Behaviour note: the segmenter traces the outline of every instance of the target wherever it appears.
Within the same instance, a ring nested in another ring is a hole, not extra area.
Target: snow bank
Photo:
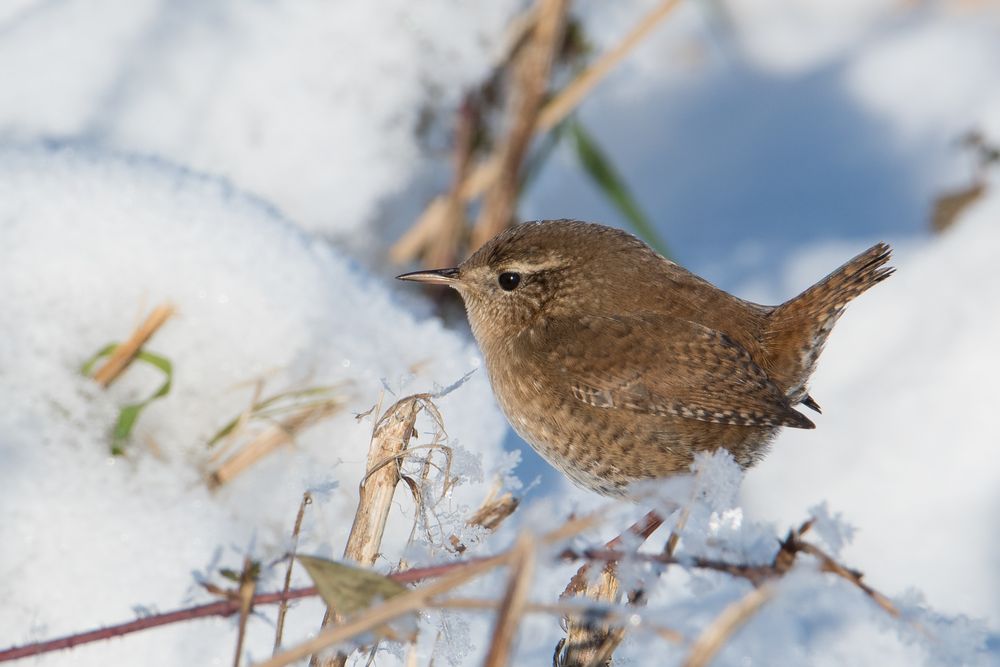
[[[303,550],[338,556],[351,526],[372,423],[353,418],[376,403],[384,381],[398,395],[449,385],[479,366],[479,356],[468,341],[446,331],[434,320],[417,321],[344,257],[283,221],[273,210],[221,183],[151,159],[106,156],[69,149],[4,149],[0,153],[0,285],[4,285],[0,325],[0,504],[5,518],[0,526],[0,619],[6,641],[21,641],[129,619],[141,603],[174,607],[189,599],[208,599],[193,586],[192,570],[216,577],[217,566],[239,567],[246,550],[267,562],[283,553],[302,492],[313,488],[318,502],[309,512]],[[208,438],[250,403],[258,379],[267,381],[263,396],[290,389],[344,383],[348,402],[336,417],[300,434],[295,443],[253,467],[214,494],[207,490]],[[79,374],[80,364],[108,342],[124,339],[154,305],[173,302],[179,311],[146,346],[174,363],[173,391],[142,414],[126,459],[109,456],[108,433],[120,404],[150,395],[160,378],[136,367],[105,393]],[[499,446],[505,425],[492,400],[484,373],[475,372],[466,384],[438,402],[464,474],[477,482],[458,487],[441,514],[477,506],[508,461]],[[233,643],[228,620],[162,631],[73,653],[74,664],[204,664],[231,659]],[[399,524],[386,538],[384,553],[399,556],[408,533],[407,519],[398,517]],[[322,611],[310,604],[298,628],[298,636],[315,628]],[[267,630],[256,635],[255,656],[268,649]],[[66,655],[54,655],[42,664],[63,664]]]

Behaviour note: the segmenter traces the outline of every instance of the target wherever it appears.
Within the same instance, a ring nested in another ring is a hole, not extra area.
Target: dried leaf
[[[406,587],[374,571],[326,559],[310,556],[299,555],[295,557],[303,564],[325,602],[339,613],[346,616],[365,609],[381,600],[385,600],[408,590]]]
[[[944,231],[952,226],[963,211],[982,197],[986,189],[985,182],[977,182],[970,186],[939,195],[934,202],[931,224],[933,230],[939,233]]]

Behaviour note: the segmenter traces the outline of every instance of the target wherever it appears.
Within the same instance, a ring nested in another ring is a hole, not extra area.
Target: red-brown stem
[[[225,617],[240,612],[240,600],[234,597],[201,605],[148,616],[128,622],[53,639],[41,641],[0,650],[0,663],[64,649],[174,623],[201,618],[220,616]],[[484,559],[475,558],[407,570],[386,576],[400,583],[413,583],[426,579],[441,576],[456,568]],[[253,597],[251,606],[276,603],[319,595],[316,587],[304,587],[281,592],[261,593]]]

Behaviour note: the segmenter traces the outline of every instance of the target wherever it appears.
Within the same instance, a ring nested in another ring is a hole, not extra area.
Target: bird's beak
[[[445,268],[447,269],[426,270],[407,273],[395,277],[400,280],[412,281],[433,284],[439,284],[453,286],[459,281],[459,272],[458,268]]]

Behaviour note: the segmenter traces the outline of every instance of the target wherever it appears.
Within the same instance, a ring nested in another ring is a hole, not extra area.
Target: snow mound
[[[4,292],[0,336],[0,504],[4,509],[0,558],[0,621],[10,642],[130,619],[134,605],[153,602],[170,607],[207,596],[193,587],[192,570],[238,567],[245,551],[269,561],[284,552],[301,493],[312,488],[317,496],[303,535],[304,550],[338,557],[349,529],[367,454],[371,423],[353,418],[376,403],[384,382],[399,395],[451,384],[479,366],[476,349],[432,320],[417,322],[382,288],[341,255],[278,217],[273,209],[218,182],[157,161],[61,148],[0,148],[0,282]],[[266,382],[263,396],[291,389],[343,383],[347,404],[335,417],[301,433],[295,441],[212,493],[205,484],[211,435],[250,404],[257,379]],[[121,404],[150,395],[161,380],[138,364],[106,393],[80,374],[80,365],[106,343],[123,340],[155,305],[170,301],[178,311],[145,347],[173,362],[174,386],[167,397],[153,403],[140,417],[126,457],[110,457],[108,433]],[[466,383],[437,402],[466,477],[482,480],[458,486],[441,510],[474,508],[486,494],[494,474],[509,467],[500,445],[505,423],[494,406],[484,374],[476,371]],[[231,660],[230,621],[215,621],[151,633],[147,637],[75,652],[73,664],[211,664],[214,657]],[[399,526],[386,536],[385,553],[400,555],[408,530]],[[303,633],[316,627],[322,612],[316,606],[300,625]],[[55,654],[43,664],[57,664],[66,658]]]

